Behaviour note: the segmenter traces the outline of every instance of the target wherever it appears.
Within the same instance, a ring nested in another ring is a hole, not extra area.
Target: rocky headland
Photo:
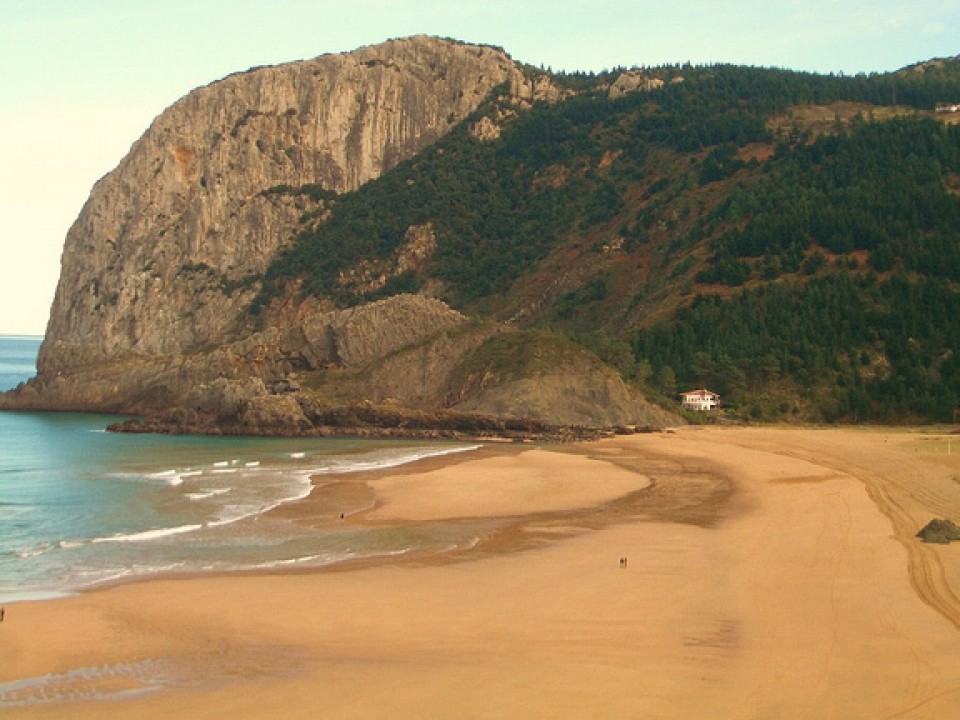
[[[329,300],[301,296],[295,284],[254,319],[249,311],[270,261],[292,241],[309,206],[316,213],[315,198],[349,193],[430,145],[475,111],[495,88],[504,88],[517,112],[537,101],[552,102],[564,94],[546,75],[521,66],[500,49],[420,36],[297,63],[249,69],[191,92],[159,115],[118,166],[98,182],[66,237],[58,286],[34,380],[0,397],[0,408],[113,412],[150,418],[125,429],[273,434],[326,432],[325,428],[409,428],[421,420],[430,432],[453,432],[473,422],[471,434],[514,432],[548,434],[554,429],[663,425],[668,415],[644,402],[610,367],[591,361],[561,363],[521,376],[482,372],[469,358],[491,338],[515,330],[508,325],[470,319],[428,293],[397,295],[355,307],[337,307]],[[403,249],[391,267],[357,269],[381,283],[431,253],[430,226],[409,227]],[[362,422],[333,421],[337,413],[368,413]],[[475,125],[477,134],[494,132],[489,121]]]

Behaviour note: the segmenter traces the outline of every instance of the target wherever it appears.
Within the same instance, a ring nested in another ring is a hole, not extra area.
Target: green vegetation
[[[254,313],[294,278],[302,279],[303,292],[327,296],[343,306],[428,286],[452,305],[475,315],[518,317],[530,331],[493,337],[470,361],[499,373],[528,371],[531,357],[558,361],[572,338],[631,378],[668,397],[686,385],[706,385],[723,395],[726,407],[746,417],[770,418],[788,415],[820,420],[949,420],[960,401],[960,368],[955,357],[960,331],[960,126],[932,113],[937,102],[960,100],[960,63],[946,60],[892,74],[848,77],[730,66],[653,68],[645,72],[664,81],[663,87],[610,99],[605,86],[618,74],[556,76],[557,83],[576,92],[568,100],[516,113],[503,87],[492,94],[485,105],[437,144],[354,193],[338,197],[315,188],[275,188],[269,192],[302,194],[317,203],[318,211],[306,213],[303,230],[267,271]],[[410,227],[430,223],[437,246],[424,266],[389,277],[385,286],[371,287],[358,267],[386,267],[402,251]],[[469,130],[483,116],[508,118],[497,141],[480,141]],[[814,125],[792,110],[812,105],[836,119]]]
[[[742,258],[764,258],[763,267],[778,267],[784,272],[796,272],[807,250],[815,245],[836,255],[868,250],[870,265],[881,273],[897,267],[960,282],[960,199],[948,189],[947,180],[960,171],[960,125],[946,126],[924,118],[903,118],[881,123],[856,122],[849,131],[823,137],[809,145],[781,146],[778,156],[761,179],[733,193],[715,215],[735,227],[714,242],[715,250],[710,268],[701,274],[700,281],[741,285],[751,275]],[[820,268],[807,267],[807,275]]]
[[[950,419],[960,400],[960,360],[955,352],[960,345],[960,289],[939,278],[911,279],[899,273],[880,281],[873,272],[853,276],[843,271],[801,283],[772,283],[726,298],[705,295],[670,319],[634,334],[634,352],[658,368],[669,367],[682,382],[707,385],[735,405],[751,406],[765,396],[768,406],[765,415],[785,411],[797,397],[816,400],[815,416],[828,421],[841,419],[898,421],[922,418]]]
[[[599,363],[596,358],[587,354],[582,347],[561,337],[540,331],[526,330],[522,331],[495,333],[468,356],[457,370],[453,379],[453,384],[468,385],[470,377],[479,378],[486,375],[495,376],[501,380],[513,380],[535,377],[563,365],[581,365],[585,362]]]

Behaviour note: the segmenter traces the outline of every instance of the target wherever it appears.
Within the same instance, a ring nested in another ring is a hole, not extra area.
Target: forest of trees
[[[758,266],[768,279],[782,272],[796,272],[806,252],[813,246],[840,255],[867,250],[870,266],[881,273],[897,267],[960,282],[960,200],[947,184],[960,170],[960,125],[946,126],[924,118],[902,118],[879,123],[855,122],[849,130],[822,137],[809,145],[781,146],[779,157],[769,165],[764,178],[734,192],[716,215],[735,227],[716,241],[710,269],[701,274],[701,281],[741,285],[751,276],[743,258],[763,258]]]
[[[912,279],[898,273],[880,281],[872,271],[855,275],[842,272],[795,284],[784,282],[767,284],[726,299],[705,295],[670,319],[633,335],[633,352],[659,370],[667,366],[678,381],[709,386],[734,404],[758,405],[757,395],[770,394],[782,413],[789,408],[778,406],[792,396],[816,396],[824,420],[848,419],[893,421],[921,418],[950,419],[960,400],[960,316],[960,292],[948,282],[937,278]]]

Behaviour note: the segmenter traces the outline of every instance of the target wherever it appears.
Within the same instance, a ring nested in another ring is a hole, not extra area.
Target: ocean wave
[[[134,533],[116,535],[107,537],[95,538],[90,542],[97,543],[124,542],[138,542],[149,541],[171,536],[197,531],[203,528],[204,524],[190,524],[176,527],[156,529]]]
[[[181,475],[176,469],[171,469],[150,474],[148,478],[162,480],[171,486],[178,486],[182,484],[183,480]]]
[[[297,481],[296,485],[287,486],[283,495],[271,498],[267,498],[262,496],[254,498],[247,502],[236,502],[221,507],[218,518],[207,523],[207,527],[221,527],[233,524],[248,518],[260,516],[282,505],[302,500],[310,495],[313,486],[308,472],[286,473],[283,476]]]
[[[376,458],[364,460],[345,460],[335,461],[330,465],[309,471],[312,475],[335,474],[342,474],[392,468],[434,457],[438,457],[472,451],[479,449],[482,445],[463,446],[436,448],[423,448],[395,453],[390,453]]]
[[[149,660],[135,663],[126,663],[70,670],[61,674],[51,674],[0,683],[0,709],[29,707],[79,701],[114,701],[131,698],[158,691],[175,684],[176,676],[170,667],[158,661]]]
[[[313,487],[312,476],[396,467],[423,459],[475,450],[483,446],[438,443],[432,446],[396,445],[354,453],[325,454],[311,450],[290,452],[290,445],[278,453],[256,450],[231,461],[232,449],[219,449],[202,460],[196,453],[170,454],[146,467],[140,464],[148,457],[131,457],[125,464],[104,469],[98,477],[141,486],[141,490],[120,489],[121,497],[138,492],[146,492],[151,504],[131,505],[126,527],[103,527],[98,508],[86,515],[86,505],[57,525],[59,538],[27,535],[5,547],[3,561],[26,587],[41,586],[72,590],[164,572],[201,571],[212,562],[212,569],[228,571],[255,568],[321,566],[367,557],[385,557],[408,554],[409,538],[387,543],[394,547],[371,551],[366,542],[345,551],[339,538],[308,540],[302,527],[280,519],[258,518],[276,507],[308,497]],[[3,523],[20,510],[2,507]],[[181,486],[168,491],[163,485]]]
[[[99,584],[107,583],[126,578],[128,578],[134,574],[131,568],[104,568],[98,569],[78,570],[73,573],[73,580],[76,588],[87,588],[95,586]]]
[[[192,476],[195,471],[184,471],[176,469],[166,469],[161,471],[151,472],[114,472],[104,473],[104,477],[114,480],[126,481],[138,483],[145,483],[149,484],[153,483],[162,482],[171,486],[180,486],[183,482],[183,478]]]
[[[42,543],[32,547],[14,551],[14,554],[21,559],[26,559],[39,556],[44,554],[50,550],[53,549],[54,545],[50,543]]]
[[[325,553],[265,562],[250,565],[248,569],[257,570],[264,570],[303,565],[325,565],[337,563],[349,559],[349,555],[334,555],[329,553]]]
[[[415,550],[412,546],[393,550],[388,550],[364,552],[357,552],[348,548],[344,551],[315,554],[252,564],[239,569],[266,570],[300,566],[327,566],[357,559],[367,559],[397,557],[406,555]]]
[[[24,602],[34,602],[66,598],[75,594],[67,590],[59,590],[25,587],[0,586],[0,605]]]
[[[42,542],[32,546],[18,550],[9,550],[6,554],[24,560],[37,557],[44,555],[53,550],[71,550],[75,548],[82,547],[87,544],[82,540],[57,540],[52,542]]]
[[[231,488],[227,487],[225,488],[205,489],[200,491],[186,494],[185,497],[193,501],[208,499],[231,492]]]

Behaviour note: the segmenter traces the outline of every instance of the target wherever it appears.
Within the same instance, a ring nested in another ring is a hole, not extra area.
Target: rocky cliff
[[[419,36],[302,62],[249,70],[195,90],[161,114],[115,170],[99,181],[67,236],[62,261],[62,271],[40,360],[40,371],[48,376],[88,362],[132,354],[152,356],[188,352],[231,338],[232,325],[246,307],[254,291],[250,280],[265,268],[278,248],[291,238],[303,209],[296,194],[269,193],[275,186],[314,186],[338,193],[350,192],[434,141],[476,108],[494,86],[509,82],[518,95],[533,93],[519,68],[500,50]]]
[[[34,382],[0,400],[0,407],[153,413],[185,408],[209,420],[220,418],[252,431],[278,408],[292,409],[290,402],[262,399],[301,391],[298,374],[364,370],[372,380],[336,401],[401,399],[408,406],[442,407],[448,375],[486,335],[467,332],[454,341],[449,333],[469,321],[436,299],[402,295],[360,308],[341,310],[319,300],[298,298],[295,287],[271,309],[266,327],[252,325],[248,311],[264,272],[278,251],[291,241],[306,210],[316,213],[316,198],[351,192],[440,138],[471,113],[498,87],[505,86],[515,113],[537,100],[554,101],[563,95],[547,75],[519,67],[502,50],[427,37],[414,37],[302,62],[247,70],[193,91],[160,115],[116,168],[97,183],[65,241],[60,278]],[[352,281],[376,287],[429,251],[433,232],[426,226],[409,228],[406,248],[390,267],[358,267]],[[596,425],[633,419],[623,412],[574,415]],[[471,410],[503,407],[471,396]],[[537,404],[528,402],[514,414],[537,414]]]

